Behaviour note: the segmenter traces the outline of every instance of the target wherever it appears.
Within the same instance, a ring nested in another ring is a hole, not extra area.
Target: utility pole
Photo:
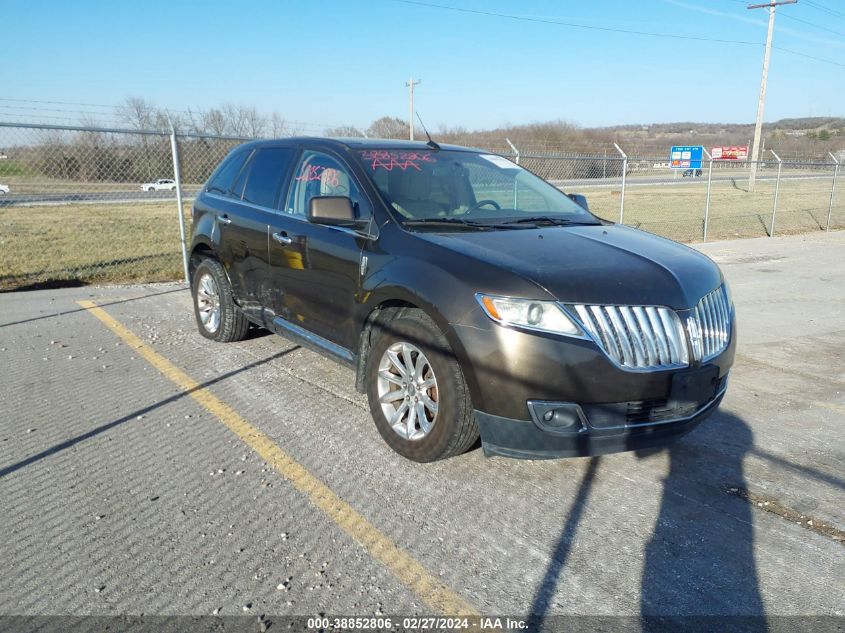
[[[409,129],[409,138],[412,142],[414,139],[414,125],[413,118],[414,108],[413,104],[414,94],[414,87],[420,84],[421,80],[414,80],[412,76],[409,81],[405,84],[409,89],[409,113],[408,117]]]
[[[768,72],[770,59],[776,7],[781,5],[794,4],[799,0],[771,0],[764,4],[749,5],[747,9],[769,8],[769,14],[768,31],[763,64],[762,76],[753,141],[748,188],[749,193],[754,191],[757,168],[757,161],[760,155],[760,142],[764,112]]]

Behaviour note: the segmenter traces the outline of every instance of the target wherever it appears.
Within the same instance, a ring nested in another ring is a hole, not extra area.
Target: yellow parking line
[[[407,552],[397,545],[320,480],[286,453],[265,434],[251,424],[234,410],[148,345],[92,301],[85,300],[76,302],[103,323],[142,357],[210,412],[296,488],[307,495],[312,503],[350,536],[361,544],[373,558],[382,564],[400,581],[415,593],[432,609],[439,613],[454,615],[479,616],[475,608],[447,586]]]

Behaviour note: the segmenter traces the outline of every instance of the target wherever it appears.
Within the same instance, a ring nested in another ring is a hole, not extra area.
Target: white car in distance
[[[176,184],[174,180],[170,179],[159,179],[152,182],[142,184],[141,189],[148,192],[166,190],[176,190]]]

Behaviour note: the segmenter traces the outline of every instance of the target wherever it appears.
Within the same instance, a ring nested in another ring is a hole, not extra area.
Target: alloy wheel
[[[220,327],[221,311],[220,300],[218,286],[212,275],[205,272],[199,280],[197,288],[196,298],[198,313],[202,324],[206,331],[213,334]]]
[[[406,342],[397,342],[390,346],[382,356],[378,368],[377,391],[382,411],[389,424],[400,437],[407,440],[418,440],[427,436],[433,428],[437,418],[439,395],[437,382],[432,366],[423,352],[413,344]]]

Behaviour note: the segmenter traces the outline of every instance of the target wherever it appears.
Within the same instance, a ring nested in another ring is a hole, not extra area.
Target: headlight
[[[486,295],[478,293],[476,297],[487,315],[496,322],[505,325],[511,325],[546,332],[568,335],[581,336],[581,331],[572,320],[556,302],[508,298]]]

